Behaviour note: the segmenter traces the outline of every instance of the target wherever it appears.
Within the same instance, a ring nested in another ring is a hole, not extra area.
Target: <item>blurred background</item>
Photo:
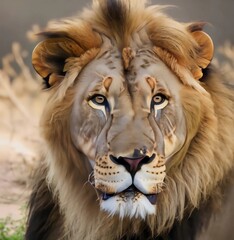
[[[26,32],[30,30],[35,23],[41,27],[45,26],[48,20],[71,16],[76,14],[80,11],[91,4],[91,0],[58,0],[54,1],[50,0],[0,0],[0,29],[1,33],[0,40],[0,56],[3,56],[11,51],[12,42],[18,41],[24,49],[31,51],[34,45],[29,43],[27,39]],[[177,20],[186,22],[193,21],[204,21],[210,23],[206,28],[207,32],[212,36],[216,46],[222,45],[227,40],[233,43],[234,39],[233,22],[234,0],[155,0],[151,0],[151,3],[155,4],[172,5],[177,6],[168,9],[167,13]]]
[[[43,106],[46,100],[46,93],[42,93],[41,88],[41,81],[36,74],[32,71],[31,62],[31,53],[36,44],[28,39],[33,39],[32,32],[42,29],[49,20],[58,19],[75,15],[80,12],[83,8],[91,6],[91,0],[4,0],[0,0],[0,111],[0,240],[1,240],[1,220],[10,215],[13,219],[19,219],[24,216],[26,203],[32,177],[33,170],[39,160],[38,150],[43,143],[40,138],[39,129],[39,120]],[[185,22],[198,21],[204,21],[208,23],[205,29],[213,39],[216,49],[214,62],[222,71],[225,75],[233,84],[234,74],[234,33],[233,29],[234,19],[233,15],[234,9],[234,0],[152,0],[151,3],[156,4],[171,5],[175,6],[167,9],[166,13],[170,16],[179,21]],[[223,222],[233,228],[234,208],[228,204],[222,215],[211,230],[209,238],[201,238],[201,240],[216,239],[214,240],[234,239],[233,236],[219,228],[219,222]]]

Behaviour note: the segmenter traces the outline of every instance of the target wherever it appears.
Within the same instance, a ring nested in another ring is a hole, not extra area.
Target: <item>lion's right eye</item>
[[[91,101],[93,103],[97,105],[102,105],[108,107],[108,105],[109,105],[107,100],[105,96],[98,94],[95,95],[89,98],[89,102]]]
[[[104,114],[106,117],[106,109],[109,110],[109,104],[105,96],[98,94],[95,95],[90,97],[88,101],[88,104],[94,109],[101,110]]]
[[[100,95],[96,95],[92,97],[91,96],[90,101],[91,101],[95,104],[100,105],[106,105],[107,100],[106,99],[104,96]]]

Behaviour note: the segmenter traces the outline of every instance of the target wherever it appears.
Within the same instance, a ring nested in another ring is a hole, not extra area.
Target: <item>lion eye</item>
[[[168,103],[168,98],[164,95],[160,93],[159,93],[154,96],[153,97],[151,103],[151,109],[154,109],[155,111],[155,115],[156,113],[156,111],[165,108]]]
[[[106,109],[110,110],[109,109],[109,104],[105,96],[98,94],[95,95],[89,98],[88,103],[93,109],[101,110],[104,114],[106,117]]]
[[[105,105],[106,99],[104,96],[100,95],[97,95],[93,97],[90,99],[93,103],[100,105]]]
[[[161,104],[166,100],[165,96],[161,94],[158,94],[154,96],[152,100],[154,104],[158,104],[157,105]]]

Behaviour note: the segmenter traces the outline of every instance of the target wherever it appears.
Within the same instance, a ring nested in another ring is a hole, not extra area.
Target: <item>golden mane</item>
[[[145,7],[145,1],[137,0],[133,2],[121,0],[112,2],[104,1],[94,1],[92,10],[86,9],[78,18],[66,19],[60,22],[51,22],[45,31],[39,34],[47,38],[67,38],[76,42],[79,47],[72,54],[75,56],[79,56],[89,49],[98,48],[102,45],[102,36],[104,35],[111,39],[114,45],[117,45],[120,50],[130,46],[136,48],[149,44],[155,47],[155,53],[174,70],[176,68],[172,66],[171,61],[165,61],[173,56],[173,61],[179,64],[180,68],[188,69],[196,79],[200,79],[202,76],[201,68],[205,68],[209,63],[212,56],[213,44],[208,52],[202,53],[203,45],[207,42],[202,42],[202,47],[199,43],[199,35],[198,40],[193,36],[202,31],[204,23],[200,22],[187,24],[180,23],[166,16],[161,10],[166,7],[158,6]],[[175,72],[180,76],[180,79],[189,85],[194,83],[190,80],[191,76],[181,77],[182,74],[180,69]],[[165,54],[170,54],[170,56],[165,57]]]
[[[144,233],[149,227],[150,231],[149,238],[169,231],[175,222],[179,222],[190,215],[194,209],[198,208],[210,200],[216,201],[216,197],[221,193],[222,184],[228,179],[233,168],[233,156],[234,152],[233,139],[234,132],[233,125],[234,116],[233,111],[233,94],[220,80],[220,75],[213,70],[211,66],[207,67],[211,60],[213,51],[213,46],[210,39],[202,33],[203,23],[197,23],[185,24],[179,23],[162,13],[163,7],[157,6],[145,7],[146,2],[141,0],[124,0],[114,1],[94,0],[92,10],[85,9],[81,16],[59,22],[50,23],[45,31],[41,35],[46,39],[34,50],[33,64],[37,72],[43,77],[50,89],[50,96],[41,121],[43,135],[47,145],[45,161],[43,168],[46,173],[39,177],[49,185],[55,199],[59,198],[58,202],[64,223],[63,225],[65,238],[60,239],[78,239],[117,239],[134,236],[140,232]],[[152,50],[172,71],[179,78],[183,85],[180,95],[183,103],[182,107],[190,134],[195,136],[192,140],[188,138],[180,151],[176,153],[172,161],[167,164],[167,176],[165,180],[166,188],[158,197],[157,212],[155,216],[148,216],[145,221],[138,219],[133,220],[126,218],[121,222],[117,216],[111,217],[100,211],[95,192],[92,187],[87,183],[91,169],[86,159],[74,145],[70,136],[71,123],[69,117],[72,113],[72,107],[77,89],[75,88],[79,74],[89,62],[103,54],[102,48],[106,43],[107,38],[121,53],[128,47],[133,51],[146,45],[151,46]],[[65,63],[62,73],[56,65],[61,59]],[[51,43],[60,40],[49,50],[49,57],[47,51]],[[31,202],[31,210],[30,215],[32,219],[34,212]],[[209,45],[207,51],[203,51],[204,44]],[[197,116],[195,112],[200,112],[201,116]],[[200,42],[205,39],[203,46]],[[30,229],[26,236],[30,235]],[[26,237],[27,240],[33,239]]]

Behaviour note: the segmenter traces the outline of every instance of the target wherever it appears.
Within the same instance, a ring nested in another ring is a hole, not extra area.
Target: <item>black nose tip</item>
[[[115,163],[119,165],[123,165],[127,170],[128,171],[133,175],[140,169],[142,165],[150,163],[155,157],[155,155],[154,153],[151,157],[147,156],[136,157],[132,158],[126,157],[121,157],[117,158],[112,155],[110,157],[111,160]]]

